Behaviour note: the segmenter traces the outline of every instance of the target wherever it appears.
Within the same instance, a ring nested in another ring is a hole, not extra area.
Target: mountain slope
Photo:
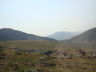
[[[58,40],[64,40],[69,39],[77,35],[78,35],[78,33],[72,32],[65,32],[61,31],[63,32],[57,32],[53,34],[48,36],[50,38],[52,38]]]
[[[44,40],[55,41],[57,40],[49,38],[45,37],[42,37],[31,34],[29,34],[19,31],[7,28],[2,28],[4,29],[0,29],[0,41],[13,40]]]
[[[94,29],[91,29],[83,33],[82,34],[75,37],[70,40],[73,44],[83,47],[94,47],[95,49],[96,45],[96,28],[92,28]]]

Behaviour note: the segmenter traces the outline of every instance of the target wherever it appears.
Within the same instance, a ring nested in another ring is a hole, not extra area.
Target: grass
[[[4,59],[0,59],[0,72],[96,72],[96,58],[88,58],[90,59],[83,57],[79,58],[65,59],[57,58],[53,56],[55,55],[47,55],[42,53],[50,50],[56,50],[60,52],[66,51],[72,53],[76,54],[74,53],[78,50],[73,46],[72,48],[72,46],[68,46],[62,43],[58,42],[41,41],[7,41],[5,42],[0,42],[0,46],[4,48],[0,54],[5,54]],[[36,50],[32,52],[24,52],[27,50]],[[16,49],[21,49],[25,51],[21,51],[17,50],[16,52]],[[38,52],[39,49],[42,52]]]

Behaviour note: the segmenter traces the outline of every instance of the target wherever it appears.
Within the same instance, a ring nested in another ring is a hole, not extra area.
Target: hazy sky
[[[96,0],[0,0],[0,28],[11,28],[23,31],[29,33],[44,36],[51,34],[58,31],[70,31],[74,32],[83,31],[91,28],[96,27]]]

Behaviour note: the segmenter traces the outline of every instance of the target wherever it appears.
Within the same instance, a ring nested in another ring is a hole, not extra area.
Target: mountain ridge
[[[86,48],[92,48],[96,49],[96,27],[91,29],[90,29],[79,35],[74,37],[68,41],[64,41],[67,42],[71,43],[79,47]]]
[[[0,41],[14,40],[43,40],[56,41],[55,39],[44,37],[39,36],[32,34],[30,34],[20,31],[9,28],[3,28],[1,29],[0,30]]]

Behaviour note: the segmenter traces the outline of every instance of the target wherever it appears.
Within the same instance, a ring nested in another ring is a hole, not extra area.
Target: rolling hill
[[[70,40],[71,42],[72,43],[80,47],[85,47],[89,48],[87,47],[91,48],[94,47],[92,48],[96,48],[96,28],[93,28],[89,30],[75,37],[74,37]]]
[[[41,37],[36,35],[24,33],[25,32],[20,31],[7,28],[2,28],[4,29],[0,29],[0,41],[4,41],[13,40],[43,40],[56,41],[55,39],[45,37]]]

